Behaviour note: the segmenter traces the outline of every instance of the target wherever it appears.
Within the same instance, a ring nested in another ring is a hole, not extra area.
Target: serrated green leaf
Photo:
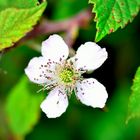
[[[132,21],[137,14],[138,14],[140,6],[140,0],[89,0],[89,3],[94,4],[93,11],[96,15],[94,21],[96,22],[96,26],[97,30],[95,40],[97,42],[99,41],[106,35],[116,31],[120,26],[121,28],[125,27],[128,22],[132,22]]]
[[[24,5],[24,0],[21,1],[21,2],[18,0],[16,0],[18,4],[17,4],[13,5],[16,7],[13,7],[12,2],[10,3],[12,4],[8,6],[13,8],[7,8],[1,11],[0,14],[0,51],[6,48],[10,47],[16,42],[23,37],[26,33],[30,31],[35,24],[36,24],[43,12],[46,6],[46,2],[44,2],[41,4],[37,6],[36,4],[37,2],[36,0],[32,0],[29,2],[25,2],[25,5],[28,7],[26,8],[23,6],[21,6],[22,5]],[[19,4],[21,4],[20,6],[19,6],[15,6],[18,5]]]
[[[132,87],[132,94],[130,96],[128,106],[128,117],[126,122],[127,122],[131,119],[133,118],[140,117],[140,66],[137,70],[137,72],[136,72]]]
[[[19,82],[13,89],[9,94],[6,104],[6,109],[8,124],[14,134],[19,136],[23,136],[30,132],[35,124],[36,124],[39,118],[40,112],[40,104],[43,98],[42,97],[43,94],[36,94],[36,92],[34,89],[33,85],[29,84],[28,80],[27,78],[23,76]]]

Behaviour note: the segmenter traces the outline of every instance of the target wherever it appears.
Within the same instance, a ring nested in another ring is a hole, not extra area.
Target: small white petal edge
[[[84,104],[88,106],[92,106],[94,108],[98,107],[99,108],[103,108],[105,105],[106,101],[108,97],[108,95],[105,87],[99,82],[95,79],[94,78],[90,78],[88,79],[84,79],[83,81],[79,82],[77,82],[76,87],[77,87],[76,90],[76,95],[79,100]]]
[[[30,80],[31,81],[38,84],[48,83],[51,81],[46,77],[53,77],[52,73],[49,73],[45,70],[47,69],[51,69],[49,70],[53,71],[55,67],[52,63],[50,68],[50,64],[48,68],[47,63],[48,61],[43,57],[35,57],[31,59],[28,65],[25,69],[25,72],[28,77]]]
[[[102,48],[95,43],[93,42],[86,42],[86,43],[80,46],[77,51],[76,55],[73,57],[76,58],[72,60],[76,60],[75,63],[75,64],[77,68],[77,69],[81,69],[91,71],[96,69],[100,67],[104,62],[107,59],[108,55],[108,54],[105,48]]]
[[[69,53],[69,49],[68,47],[62,38],[62,37],[56,34],[55,34],[53,35],[52,35],[46,40],[42,42],[42,47],[41,51],[43,56],[51,60],[52,61],[53,61],[57,62],[61,60],[61,61],[66,59],[68,57]]]
[[[46,98],[41,104],[40,106],[42,110],[46,115],[49,118],[55,118],[61,116],[66,110],[68,106],[68,100],[67,96],[64,92],[64,90],[58,87],[57,87],[53,89]]]

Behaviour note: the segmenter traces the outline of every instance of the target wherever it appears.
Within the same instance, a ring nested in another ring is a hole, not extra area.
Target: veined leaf
[[[30,31],[35,24],[36,24],[43,12],[46,6],[46,2],[41,3],[43,4],[37,5],[37,0],[32,0],[28,2],[22,3],[27,0],[20,0],[22,1],[16,0],[13,2],[16,3],[16,2],[18,3],[14,5],[12,0],[9,6],[11,8],[8,8],[6,4],[4,2],[0,2],[0,8],[2,7],[5,9],[1,11],[0,12],[0,51],[6,48],[10,47],[16,42],[23,37],[26,33]],[[25,6],[26,4],[27,8],[25,8]],[[8,1],[10,0],[5,0]],[[23,5],[24,5],[24,6],[20,6]],[[36,7],[35,5],[36,3]]]
[[[128,106],[128,117],[126,122],[127,122],[131,119],[133,118],[140,117],[140,67],[139,67],[135,75],[135,76],[132,87],[132,94],[130,96]]]
[[[99,41],[106,35],[116,31],[119,27],[123,28],[128,22],[132,22],[132,21],[134,18],[138,13],[140,6],[140,0],[89,0],[89,3],[94,4],[93,11],[96,15],[94,21],[97,22],[96,25],[97,30],[96,35],[95,41],[97,42]]]
[[[40,112],[40,104],[43,98],[42,94],[37,94],[33,86],[34,85],[30,85],[27,78],[26,77],[22,77],[18,84],[17,84],[9,94],[6,104],[6,109],[8,124],[14,134],[19,136],[23,136],[30,132],[35,124],[36,124],[39,118]]]
[[[14,8],[12,7],[17,8],[23,8],[27,9],[28,8],[32,8],[36,6],[38,5],[36,4],[39,4],[38,0],[1,0],[0,3],[0,11],[1,11],[7,8]]]

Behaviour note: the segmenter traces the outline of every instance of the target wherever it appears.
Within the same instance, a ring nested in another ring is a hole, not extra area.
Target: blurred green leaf
[[[127,122],[131,119],[133,118],[140,117],[140,66],[137,70],[137,72],[136,72],[132,87],[132,94],[130,96],[128,106],[128,115]]]
[[[125,27],[128,22],[132,22],[132,21],[137,14],[138,14],[140,5],[140,1],[138,0],[105,0],[107,1],[101,0],[89,0],[89,3],[94,4],[93,11],[96,15],[94,21],[97,22],[96,25],[97,30],[96,35],[95,41],[97,42],[99,41],[106,35],[116,31],[120,26],[122,28]]]
[[[3,9],[2,11],[0,10],[0,51],[5,48],[12,46],[15,42],[22,38],[26,33],[30,31],[35,24],[36,24],[43,12],[46,6],[46,2],[44,2],[41,4],[37,4],[37,1],[35,0],[25,1],[27,0],[11,0],[9,3],[9,0],[5,0],[7,1],[0,1],[0,9]]]
[[[28,80],[27,78],[23,76],[19,82],[12,90],[9,94],[6,104],[6,111],[8,118],[7,117],[9,126],[10,127],[12,132],[16,135],[21,135],[23,136],[30,132],[35,124],[36,124],[39,118],[40,112],[40,104],[43,98],[42,97],[39,92],[38,95],[34,89],[33,85],[29,84]]]

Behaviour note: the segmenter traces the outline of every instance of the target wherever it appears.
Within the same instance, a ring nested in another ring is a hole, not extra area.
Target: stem
[[[77,25],[79,27],[86,27],[88,24],[91,18],[91,13],[87,10],[85,10],[79,13],[75,16],[70,18],[70,19],[63,20],[61,21],[57,21],[53,22],[49,20],[44,20],[30,32],[28,33],[26,37],[28,38],[32,38],[37,36],[49,34],[59,32],[66,31],[70,30],[73,26]]]
[[[66,42],[69,46],[72,46],[76,38],[78,33],[78,29],[81,28],[87,27],[89,25],[89,21],[90,21],[92,16],[90,11],[88,10],[84,10],[82,11],[75,16],[74,16],[69,19],[64,20],[60,21],[57,21],[53,22],[55,21],[45,20],[46,19],[42,20],[42,21],[39,25],[35,26],[35,28],[24,37],[21,41],[23,41],[37,37],[41,35],[45,35],[59,32],[64,32],[66,33],[64,38]]]
[[[55,33],[60,32],[64,32],[65,34],[65,35],[64,39],[69,47],[72,46],[76,39],[78,35],[78,32],[79,28],[84,28],[88,26],[92,17],[91,11],[92,10],[88,9],[80,12],[76,15],[68,19],[59,21],[54,21],[43,19],[39,24],[35,26],[33,30],[26,34],[26,36],[24,37],[19,41],[12,46],[15,47],[20,44],[23,43],[28,40],[33,39],[37,37],[42,35],[46,35]],[[11,47],[6,49],[7,50],[11,49]]]

